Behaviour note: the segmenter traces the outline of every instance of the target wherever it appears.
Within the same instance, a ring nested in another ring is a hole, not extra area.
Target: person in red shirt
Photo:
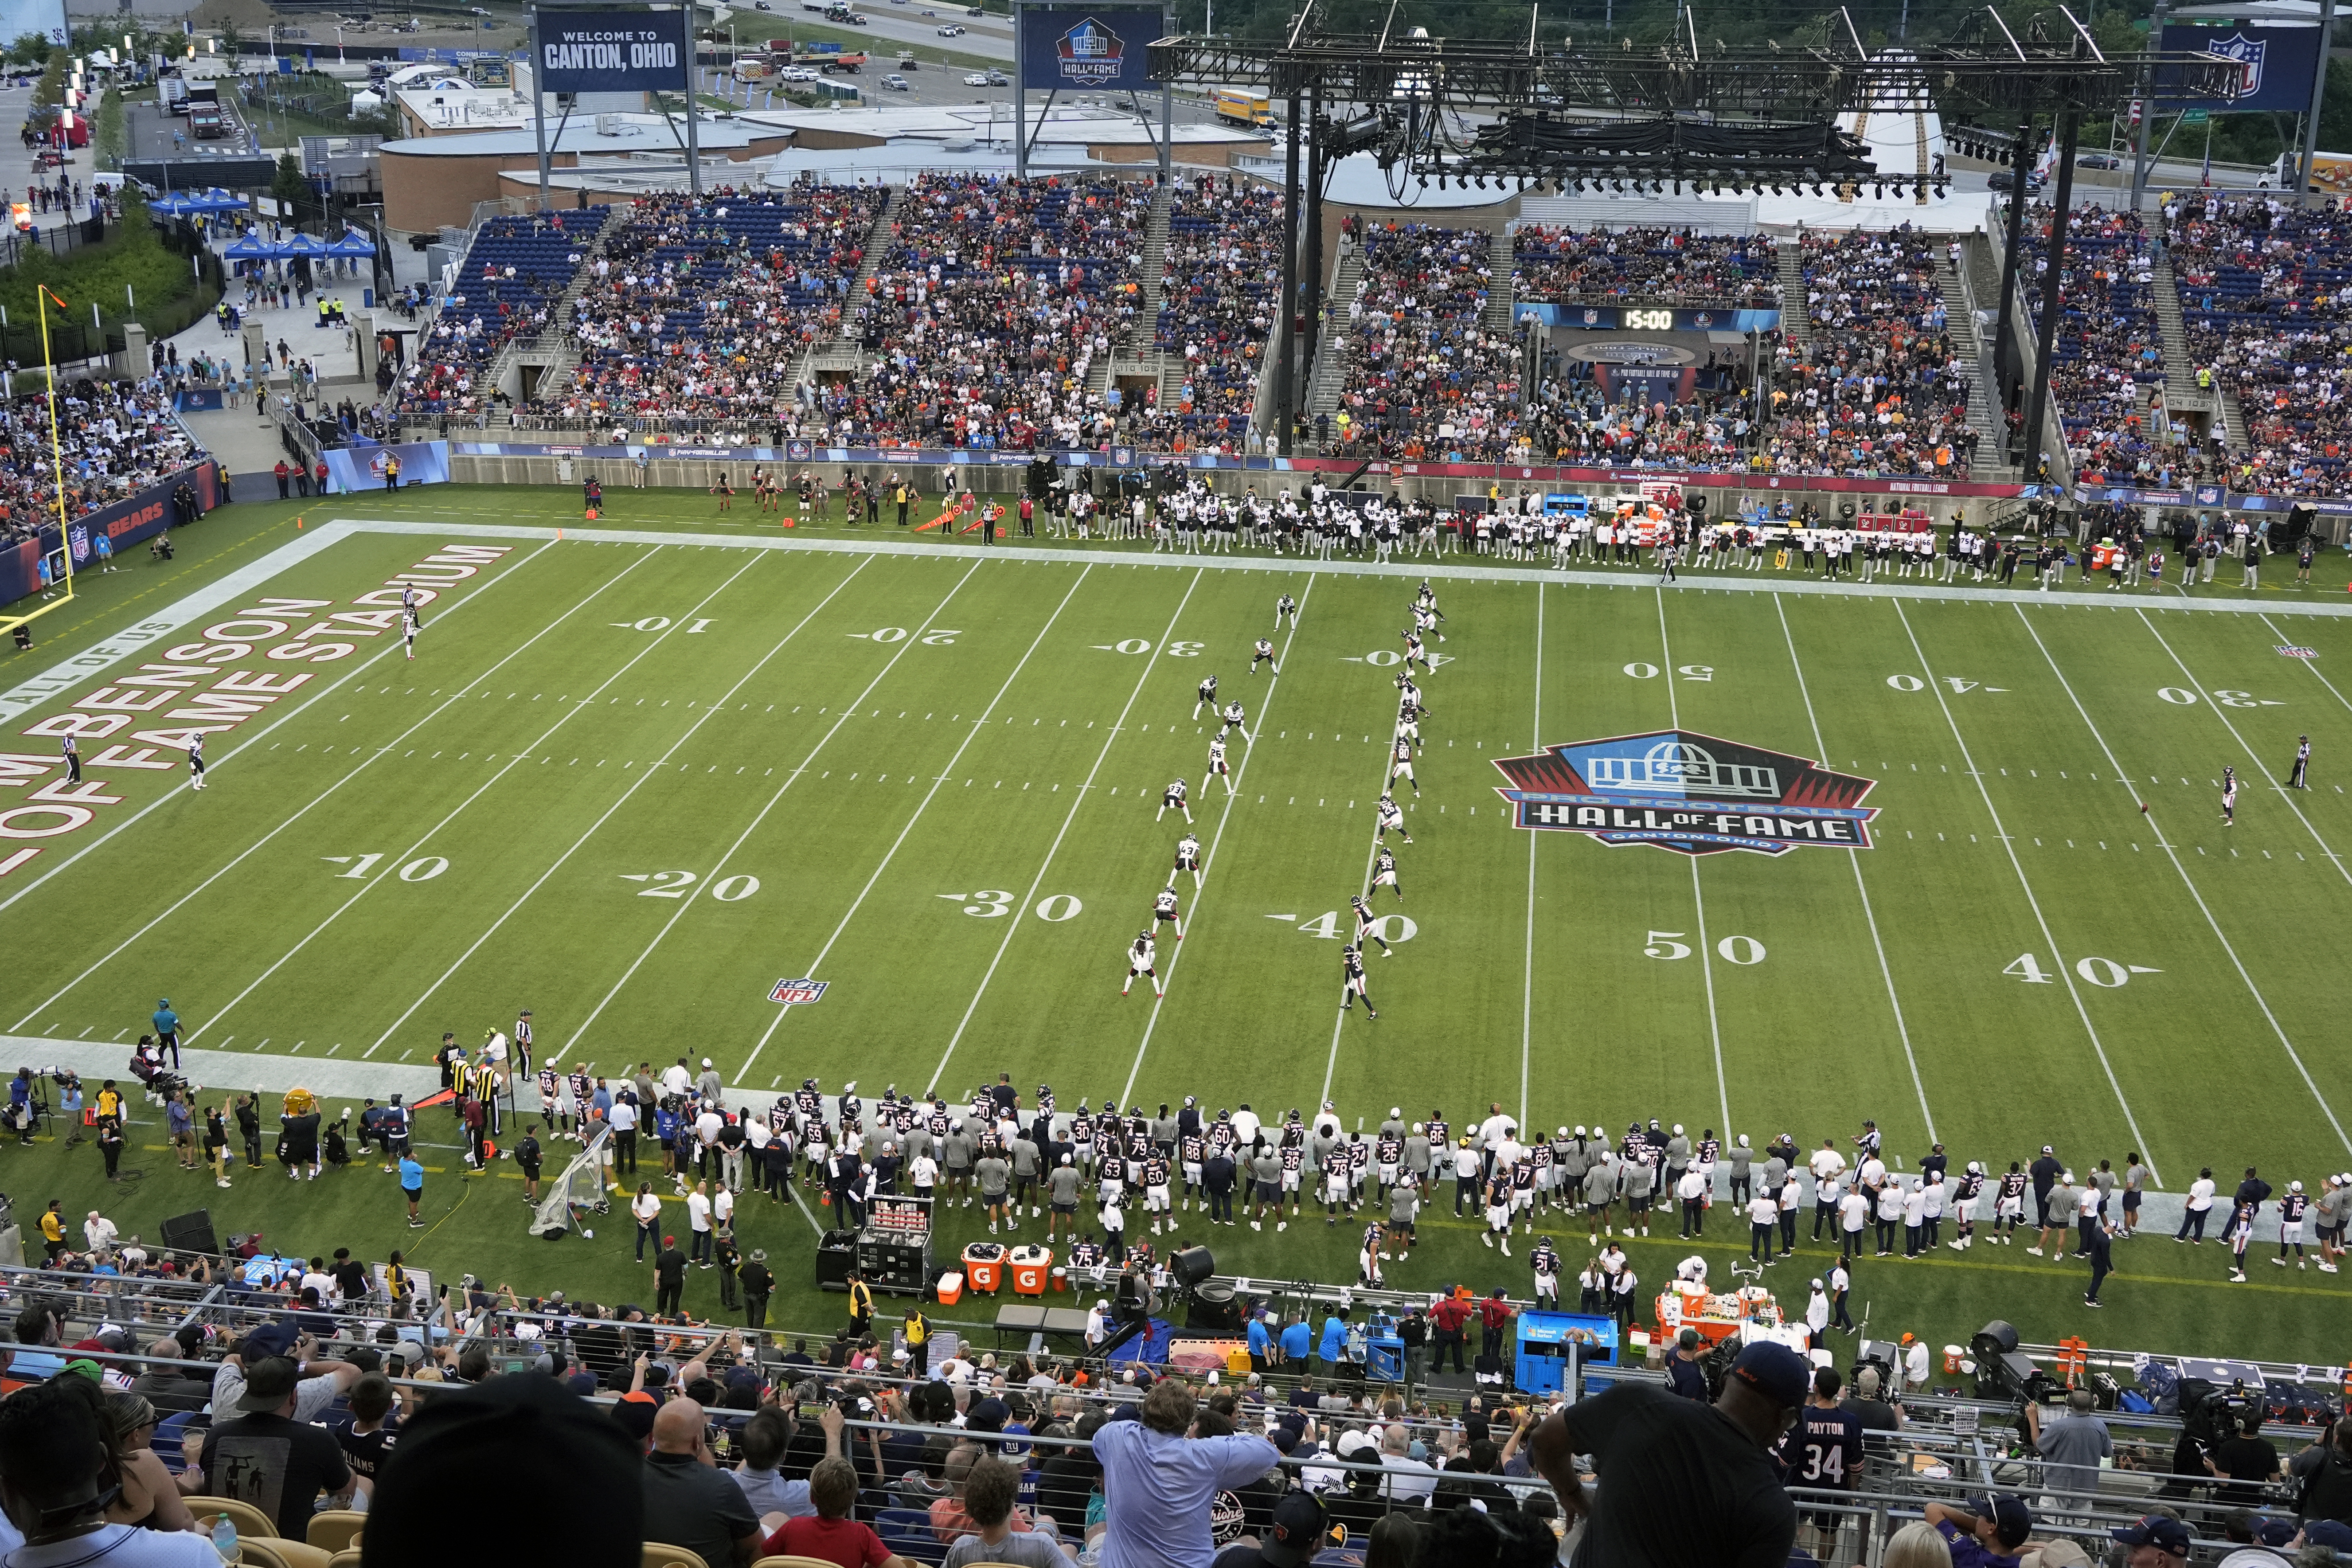
[[[1450,1349],[1454,1361],[1454,1369],[1458,1374],[1466,1372],[1464,1360],[1465,1331],[1472,1312],[1471,1304],[1450,1293],[1430,1310],[1430,1316],[1436,1328],[1431,1367],[1433,1372],[1443,1370],[1445,1357]]]
[[[845,1568],[916,1568],[908,1560],[889,1552],[871,1527],[850,1517],[857,1493],[857,1472],[848,1460],[835,1457],[820,1460],[811,1472],[809,1497],[817,1515],[792,1519],[770,1536],[761,1550],[764,1556],[795,1555],[818,1559]]]
[[[1502,1289],[1496,1288],[1488,1298],[1478,1302],[1477,1311],[1482,1327],[1481,1352],[1504,1357],[1508,1345],[1508,1326],[1516,1311],[1508,1302]]]

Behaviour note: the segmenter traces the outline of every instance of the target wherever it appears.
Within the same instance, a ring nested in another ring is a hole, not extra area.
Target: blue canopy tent
[[[216,186],[208,189],[200,195],[188,198],[191,211],[209,213],[244,212],[249,207],[246,198]]]
[[[328,244],[325,253],[330,257],[349,258],[370,258],[376,254],[375,245],[365,235],[356,230],[347,230],[341,237]]]
[[[151,214],[170,217],[184,216],[215,210],[201,205],[204,197],[185,193],[173,193],[152,198],[148,204]]]
[[[247,235],[230,243],[223,251],[225,258],[232,261],[279,259],[290,253],[280,245],[256,235]]]
[[[324,258],[331,254],[326,242],[314,236],[298,233],[289,237],[279,244],[278,254],[287,258],[304,257],[315,259]]]

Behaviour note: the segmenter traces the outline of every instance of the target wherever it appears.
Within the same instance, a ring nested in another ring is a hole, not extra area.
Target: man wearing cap
[[[1785,1563],[1794,1542],[1796,1514],[1769,1454],[1796,1420],[1811,1382],[1805,1359],[1778,1342],[1758,1342],[1744,1348],[1714,1405],[1700,1405],[1649,1385],[1623,1383],[1547,1417],[1535,1432],[1531,1458],[1538,1471],[1553,1485],[1567,1520],[1583,1516],[1587,1523],[1572,1568],[1616,1568],[1620,1564],[1711,1563],[1752,1568]],[[1591,1455],[1598,1485],[1586,1494],[1573,1459],[1576,1454]],[[1703,1497],[1710,1506],[1695,1510],[1692,1500]]]
[[[1990,1495],[1972,1512],[1934,1500],[1925,1504],[1922,1517],[1943,1535],[1951,1552],[1954,1568],[2017,1568],[2021,1550],[2032,1531],[2032,1515],[2024,1501],[2012,1495]]]
[[[773,1289],[774,1278],[768,1267],[765,1250],[754,1248],[737,1276],[742,1289],[746,1327],[754,1330],[763,1329],[769,1299]]]
[[[182,1479],[183,1489],[249,1503],[275,1519],[281,1538],[303,1540],[320,1492],[329,1493],[333,1508],[347,1507],[356,1483],[333,1435],[299,1416],[300,1375],[295,1362],[281,1355],[268,1355],[245,1369],[241,1390],[232,1407],[238,1415],[210,1429],[203,1447],[197,1484]],[[215,1414],[225,1407],[215,1397]]]
[[[675,1235],[665,1235],[654,1261],[657,1286],[656,1314],[665,1316],[677,1312],[681,1306],[684,1275],[688,1265],[688,1256],[677,1248]]]
[[[1296,1489],[1285,1495],[1273,1510],[1270,1527],[1261,1537],[1245,1536],[1221,1551],[1214,1561],[1214,1568],[1302,1568],[1328,1543],[1329,1528],[1323,1504],[1314,1492]]]
[[[2132,1524],[2111,1531],[2111,1539],[2130,1549],[2123,1568],[2184,1568],[2194,1542],[2190,1532],[2183,1521],[2165,1514],[2144,1515]]]

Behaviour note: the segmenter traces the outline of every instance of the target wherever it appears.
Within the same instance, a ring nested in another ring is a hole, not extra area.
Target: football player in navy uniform
[[[2279,1203],[2280,1231],[2279,1254],[2273,1260],[2275,1265],[2284,1268],[2290,1247],[2294,1254],[2297,1269],[2309,1268],[2305,1253],[2304,1232],[2310,1202],[2301,1181],[2293,1181]]]
[[[1559,1277],[1561,1270],[1561,1261],[1551,1237],[1547,1235],[1539,1237],[1528,1258],[1534,1276],[1534,1297],[1538,1309],[1557,1310],[1559,1304]]]
[[[1393,952],[1377,931],[1378,919],[1373,915],[1365,898],[1360,894],[1349,899],[1355,920],[1355,940],[1349,951],[1357,952],[1367,941],[1379,944],[1384,957],[1393,956]]]

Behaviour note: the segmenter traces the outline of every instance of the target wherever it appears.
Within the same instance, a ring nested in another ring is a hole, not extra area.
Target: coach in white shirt
[[[2210,1168],[2204,1168],[2188,1191],[2182,1226],[2175,1237],[2176,1241],[2191,1241],[2201,1246],[2206,1222],[2212,1207],[2216,1186]]]

